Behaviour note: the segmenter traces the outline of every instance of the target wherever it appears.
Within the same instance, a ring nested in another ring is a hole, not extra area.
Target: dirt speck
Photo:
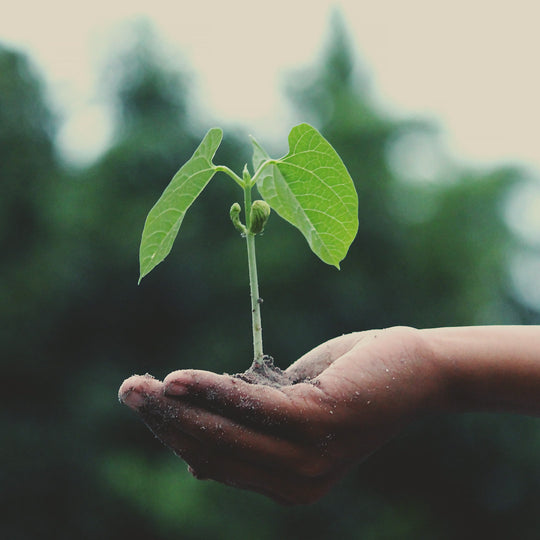
[[[263,359],[262,363],[253,363],[249,369],[244,372],[232,376],[252,384],[257,384],[269,386],[276,388],[292,385],[302,381],[295,379],[275,365],[272,357],[266,355]]]

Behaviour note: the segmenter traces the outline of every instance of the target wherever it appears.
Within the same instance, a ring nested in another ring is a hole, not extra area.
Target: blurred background
[[[215,179],[190,211],[170,257],[138,286],[138,244],[146,215],[178,167],[187,160],[210,125],[222,125],[226,135],[215,161],[239,171],[250,160],[249,131],[276,157],[286,152],[286,132],[299,121],[311,122],[332,142],[354,177],[360,200],[360,231],[340,272],[319,262],[300,235],[274,215],[258,245],[266,349],[283,368],[312,347],[341,333],[400,324],[422,327],[483,324],[540,324],[540,198],[537,90],[532,83],[540,40],[530,34],[533,3],[515,2],[507,14],[491,2],[479,7],[438,12],[433,2],[357,3],[330,9],[330,2],[278,2],[272,9],[256,2],[198,3],[198,7],[157,1],[146,7],[113,6],[23,2],[6,15],[0,27],[0,348],[5,383],[1,396],[0,537],[7,539],[197,539],[354,538],[371,539],[538,538],[540,534],[540,423],[528,417],[480,414],[438,416],[415,424],[356,469],[323,500],[305,508],[283,508],[262,497],[191,478],[186,469],[116,398],[118,386],[129,374],[149,372],[160,378],[174,369],[191,367],[230,372],[243,371],[251,360],[249,297],[244,246],[229,222],[228,207],[240,197],[237,187],[224,177]]]

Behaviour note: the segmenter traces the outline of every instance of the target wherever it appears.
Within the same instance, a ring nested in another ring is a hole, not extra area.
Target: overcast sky
[[[452,2],[432,0],[273,0],[265,2],[239,0],[215,1],[116,0],[84,2],[73,0],[17,1],[4,8],[0,20],[0,41],[29,52],[46,77],[57,105],[67,118],[61,141],[73,157],[91,157],[107,137],[107,117],[95,97],[96,74],[106,52],[120,40],[127,23],[146,16],[170,46],[182,52],[187,67],[195,73],[201,105],[218,119],[224,119],[246,124],[253,133],[275,132],[285,121],[280,89],[285,72],[311,64],[320,50],[328,31],[328,17],[334,4],[339,6],[348,25],[354,47],[371,77],[378,101],[395,114],[423,116],[436,120],[443,129],[449,150],[461,159],[486,165],[519,160],[540,170],[540,117],[539,22],[540,9],[538,0],[456,0]]]

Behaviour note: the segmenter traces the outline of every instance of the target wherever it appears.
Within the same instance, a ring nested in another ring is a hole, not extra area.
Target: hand
[[[150,429],[179,456],[189,464],[191,472],[199,479],[213,479],[229,485],[260,492],[284,504],[310,503],[318,499],[354,464],[365,458],[391,437],[410,420],[429,407],[428,402],[436,392],[436,380],[429,352],[417,330],[410,328],[392,328],[384,330],[353,333],[328,341],[308,353],[288,368],[286,372],[296,379],[309,379],[305,382],[278,388],[251,384],[231,376],[196,370],[182,370],[171,373],[161,382],[149,376],[134,376],[124,381],[119,392],[120,400],[138,412]]]

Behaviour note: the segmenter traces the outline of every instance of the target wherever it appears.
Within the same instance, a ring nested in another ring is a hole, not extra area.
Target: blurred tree
[[[0,202],[0,245],[3,255],[0,284],[0,302],[5,318],[0,326],[0,340],[8,349],[21,338],[19,331],[23,331],[29,310],[33,309],[42,296],[42,287],[41,275],[30,275],[35,265],[39,265],[40,245],[47,234],[48,226],[42,202],[47,197],[52,178],[58,169],[53,148],[54,119],[44,99],[43,87],[26,58],[17,53],[0,48],[0,158],[2,165],[0,172],[2,195]]]
[[[477,536],[535,538],[540,528],[535,506],[540,494],[539,429],[532,419],[474,415],[440,418],[417,424],[355,471],[333,493],[312,507],[285,509],[254,495],[191,479],[182,463],[168,454],[114,398],[121,379],[133,372],[152,372],[161,377],[171,370],[190,366],[227,372],[245,369],[251,358],[249,299],[244,247],[228,220],[228,207],[242,195],[228,179],[215,178],[186,219],[171,256],[137,288],[137,249],[145,215],[177,169],[193,152],[207,126],[193,115],[186,75],[170,67],[150,33],[140,32],[141,37],[110,63],[105,80],[117,109],[118,130],[113,146],[96,164],[79,171],[63,171],[53,150],[54,122],[45,101],[42,85],[22,55],[0,50],[0,153],[3,161],[0,241],[5,252],[0,283],[0,312],[5,376],[16,383],[2,397],[7,471],[2,471],[0,536],[7,538],[188,538],[448,538]],[[339,273],[316,260],[302,238],[273,215],[258,248],[266,348],[283,367],[314,345],[346,331],[397,324],[428,326],[521,321],[519,307],[509,301],[505,259],[512,241],[498,212],[506,190],[519,176],[515,170],[495,170],[483,173],[442,166],[429,182],[409,164],[428,161],[427,149],[437,135],[429,123],[389,119],[374,106],[366,77],[358,71],[342,20],[334,18],[332,36],[318,65],[292,78],[289,91],[299,116],[320,128],[343,157],[358,187],[361,207],[359,235]],[[237,134],[228,130],[217,160],[237,169],[249,160]]]

